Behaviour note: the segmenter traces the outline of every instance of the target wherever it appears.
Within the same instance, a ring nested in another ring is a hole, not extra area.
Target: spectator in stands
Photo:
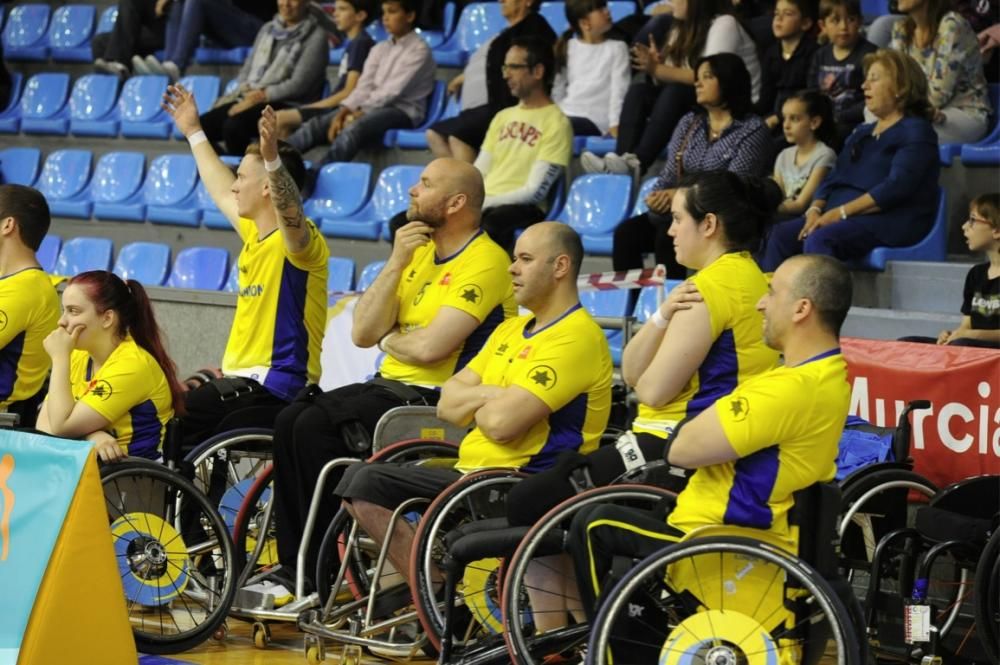
[[[176,367],[165,350],[149,299],[141,283],[135,280],[123,280],[111,272],[99,270],[81,273],[70,279],[62,295],[63,313],[56,328],[44,339],[44,348],[53,361],[48,394],[38,416],[37,429],[62,438],[84,438],[92,443],[101,461],[110,462],[129,456],[158,460],[167,425],[176,413],[183,414],[183,390],[176,376]]]
[[[323,88],[328,55],[326,34],[310,13],[307,0],[279,0],[279,14],[260,29],[251,52],[240,71],[238,91],[222,97],[201,117],[201,125],[209,141],[219,150],[224,142],[226,153],[236,155],[245,153],[247,146],[257,138],[257,124],[266,105],[279,109],[319,99]]]
[[[506,255],[480,228],[480,211],[484,195],[481,175],[470,165],[450,158],[432,161],[422,172],[419,183],[410,189],[411,202],[407,214],[408,223],[398,230],[390,257],[372,285],[364,292],[354,311],[352,335],[355,344],[365,348],[377,345],[386,355],[377,378],[298,400],[282,411],[275,424],[274,455],[278,557],[286,572],[278,574],[278,583],[290,582],[311,499],[322,466],[331,459],[348,456],[367,457],[377,420],[389,409],[406,404],[437,404],[440,387],[477,354],[492,331],[516,311]],[[329,524],[339,504],[327,494],[318,508],[317,524]],[[312,561],[319,543],[316,538],[307,558]]]
[[[830,255],[842,260],[862,258],[876,246],[907,246],[918,242],[932,227],[938,205],[938,141],[931,122],[934,112],[928,100],[927,81],[920,66],[910,57],[897,51],[881,49],[865,58],[866,79],[863,85],[866,107],[878,121],[859,126],[848,139],[833,170],[822,182],[804,216],[777,224],[772,230],[760,259],[762,270],[773,271],[787,258],[801,252]]]
[[[472,164],[494,116],[502,109],[516,105],[518,101],[511,91],[502,70],[504,59],[513,39],[534,36],[553,46],[557,38],[545,18],[538,14],[538,0],[500,0],[500,11],[509,26],[484,44],[472,54],[462,73],[451,80],[448,86],[449,95],[461,95],[461,111],[457,117],[438,121],[426,131],[427,144],[435,157],[453,157]]]
[[[696,101],[693,85],[696,78],[696,64],[702,57],[722,53],[734,53],[742,59],[750,77],[752,101],[759,99],[761,72],[755,43],[731,14],[729,0],[673,0],[673,24],[662,52],[651,38],[648,46],[641,44],[633,45],[633,65],[648,75],[651,80],[631,85],[626,95],[621,115],[616,151],[600,157],[588,151],[581,154],[581,166],[589,173],[629,173],[637,177],[649,168],[666,145],[682,117],[691,110]]]
[[[859,0],[821,0],[819,25],[828,43],[817,50],[812,58],[805,88],[816,88],[831,98],[834,103],[834,115],[837,126],[836,140],[830,147],[838,148],[856,126],[864,121],[864,97],[861,88],[864,76],[863,59],[877,49],[861,35],[862,14]]]
[[[302,153],[315,145],[312,141],[324,138],[330,139],[330,148],[316,168],[330,162],[351,161],[364,146],[380,143],[387,130],[415,127],[423,121],[427,108],[427,101],[434,88],[435,64],[428,46],[414,30],[416,17],[416,0],[385,0],[382,4],[382,22],[389,34],[389,39],[374,46],[364,64],[362,73],[354,90],[341,101],[339,108],[329,121],[326,135],[321,137],[309,127],[301,127],[288,141]]]
[[[177,81],[183,74],[190,62],[203,34],[224,47],[231,48],[261,45],[261,34],[270,34],[267,44],[285,39],[288,31],[295,32],[295,28],[289,23],[282,22],[303,12],[308,5],[308,0],[278,0],[278,17],[273,22],[274,6],[270,0],[174,0],[166,29],[164,61],[160,61],[152,54],[144,58],[132,57],[133,71],[138,74],[160,74],[169,76],[172,82]],[[261,28],[270,25],[268,33],[262,33]],[[246,79],[241,72],[240,83]],[[269,63],[255,63],[256,66]]]
[[[798,216],[804,213],[816,190],[826,175],[835,164],[837,155],[827,144],[836,138],[833,116],[833,104],[829,97],[815,90],[802,90],[787,98],[782,109],[784,139],[791,145],[780,153],[776,159],[773,177],[785,194],[785,199],[777,210],[781,215]]]
[[[243,246],[238,258],[239,286],[236,311],[222,363],[223,378],[205,384],[186,394],[186,415],[183,422],[183,447],[190,449],[218,431],[238,426],[272,426],[274,416],[308,384],[319,383],[320,352],[326,319],[326,290],[329,252],[325,240],[303,211],[299,193],[305,171],[301,156],[287,144],[276,142],[274,112],[266,107],[262,119],[261,143],[249,145],[236,175],[218,157],[200,127],[198,111],[193,95],[178,84],[168,88],[164,106],[190,144],[202,182],[216,205],[240,236]]]
[[[123,79],[128,77],[130,65],[135,57],[137,62],[143,62],[142,70],[134,73],[148,71],[142,56],[152,57],[154,52],[163,48],[167,39],[166,32],[170,29],[172,38],[176,32],[182,3],[169,0],[122,0],[118,5],[118,13],[111,32],[95,34],[91,41],[91,46],[95,68],[103,72],[115,75]],[[172,23],[167,17],[176,15]]]
[[[571,27],[556,44],[557,71],[553,88],[553,98],[570,121],[575,136],[601,136],[607,134],[617,137],[619,118],[626,90],[630,82],[629,52],[625,42],[608,38],[607,33],[613,26],[606,0],[566,0],[565,13]]]
[[[901,51],[914,59],[922,68],[928,79],[929,100],[934,110],[933,122],[940,143],[964,143],[975,142],[984,136],[988,129],[988,118],[991,111],[982,60],[976,35],[964,17],[949,8],[949,0],[899,0],[899,9],[908,16],[894,25],[889,48]]]
[[[277,111],[279,138],[284,139],[305,123],[314,137],[306,140],[311,145],[320,144],[324,135],[331,143],[333,138],[328,135],[336,110],[346,97],[355,89],[374,41],[364,28],[370,21],[368,0],[336,0],[334,11],[334,20],[337,27],[345,36],[347,41],[342,47],[343,51],[339,66],[337,83],[331,95],[319,101],[294,108]]]
[[[952,10],[960,14],[968,21],[974,32],[979,35],[982,43],[982,35],[991,25],[995,25],[1000,11],[997,0],[949,0],[949,4]],[[902,11],[896,2],[891,2],[890,10],[896,12],[877,17],[866,29],[868,40],[879,48],[887,48],[892,40],[892,35],[895,24],[903,20]]]
[[[0,410],[18,413],[21,427],[33,427],[51,363],[42,345],[44,338],[57,327],[60,313],[59,297],[35,256],[50,226],[50,212],[44,196],[33,188],[12,184],[0,184],[0,309],[3,325],[0,329]]]
[[[765,50],[761,62],[761,93],[755,108],[778,139],[778,144],[783,146],[782,110],[785,100],[798,90],[808,87],[808,71],[817,46],[813,33],[817,12],[815,0],[778,0],[775,6],[772,26],[775,42]]]
[[[988,261],[973,266],[966,275],[961,311],[963,318],[957,329],[942,331],[936,339],[928,337],[905,337],[900,340],[954,346],[970,346],[988,348],[1000,348],[1000,193],[992,193],[978,196],[970,204],[968,218],[961,227],[970,251],[985,253]]]
[[[583,256],[582,240],[574,230],[560,222],[544,222],[528,228],[518,240],[509,272],[513,276],[516,302],[531,313],[508,320],[498,327],[473,359],[443,385],[437,414],[449,422],[465,426],[475,423],[475,428],[461,441],[456,469],[434,469],[395,464],[357,464],[347,470],[336,491],[366,534],[381,544],[392,514],[403,501],[419,497],[433,499],[462,474],[493,466],[535,471],[549,468],[557,455],[565,451],[595,451],[610,416],[612,364],[605,335],[579,303],[576,282]],[[388,555],[396,570],[408,570],[414,528],[403,519],[396,524]]]
[[[982,29],[978,35],[978,39],[980,47],[980,51],[983,58],[987,81],[991,83],[997,83],[1000,79],[1000,59],[997,55],[997,47],[1000,46],[1000,23],[994,23]]]
[[[670,224],[671,199],[683,174],[714,170],[727,170],[743,175],[767,176],[771,168],[773,148],[768,129],[759,116],[753,114],[750,96],[751,80],[742,59],[731,53],[720,53],[697,60],[695,88],[697,107],[682,118],[675,129],[668,148],[668,158],[653,190],[646,200],[649,211],[624,221],[615,229],[612,260],[615,271],[643,267],[643,253],[653,251],[657,264],[666,264],[668,277],[672,279],[683,279],[688,272],[675,258],[673,244],[666,231]]]

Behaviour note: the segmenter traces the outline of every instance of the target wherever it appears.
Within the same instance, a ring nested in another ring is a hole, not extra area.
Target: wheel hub
[[[726,645],[722,646],[717,646],[710,649],[705,656],[704,660],[707,665],[737,665],[739,661],[737,654],[731,646]]]

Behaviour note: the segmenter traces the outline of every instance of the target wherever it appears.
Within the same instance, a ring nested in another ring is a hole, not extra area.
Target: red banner
[[[845,338],[841,340],[852,386],[851,414],[859,416],[879,426],[894,426],[907,401],[925,398],[933,403],[931,409],[911,413],[913,432],[911,454],[915,461],[915,470],[941,486],[975,475],[1000,473],[1000,351],[899,342]]]

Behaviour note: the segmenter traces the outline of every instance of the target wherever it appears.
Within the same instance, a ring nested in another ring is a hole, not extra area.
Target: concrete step
[[[961,315],[957,313],[951,314],[917,311],[904,311],[852,306],[842,330],[842,336],[892,340],[902,337],[918,335],[936,338],[942,330],[956,328],[960,323]]]

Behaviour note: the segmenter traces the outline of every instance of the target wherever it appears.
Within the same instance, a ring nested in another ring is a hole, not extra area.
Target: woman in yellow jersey
[[[100,458],[107,462],[118,460],[126,455],[157,459],[168,421],[183,408],[182,390],[176,376],[176,368],[164,349],[148,296],[140,283],[134,280],[124,281],[108,271],[89,271],[70,278],[62,297],[63,311],[58,328],[45,339],[44,346],[53,361],[49,392],[38,417],[38,430],[66,438],[84,438],[94,443]]]

